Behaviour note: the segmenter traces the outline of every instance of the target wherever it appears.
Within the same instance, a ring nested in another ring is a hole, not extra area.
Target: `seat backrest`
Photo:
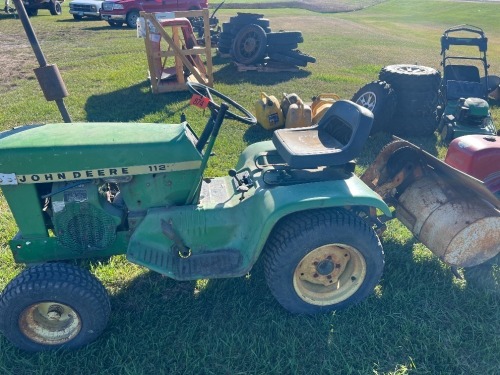
[[[475,82],[480,83],[480,75],[478,67],[474,66],[466,65],[446,65],[444,69],[444,77],[448,82],[449,80],[460,81]]]
[[[461,98],[467,98],[471,97],[480,98],[484,98],[486,95],[486,90],[484,84],[474,82],[462,81],[448,80],[446,90],[446,98],[449,100],[455,100]]]
[[[338,101],[331,106],[330,110],[327,111],[318,124],[318,130],[320,134],[325,133],[332,137],[341,144],[343,149],[349,147],[362,148],[370,133],[373,120],[373,116],[372,112],[365,108],[350,101],[343,101]]]
[[[314,168],[328,166],[342,165],[354,159],[360,152],[370,133],[374,116],[371,111],[351,101],[339,100],[332,105],[316,126],[305,128],[281,129],[274,132],[272,140],[278,152],[289,166],[293,168]]]

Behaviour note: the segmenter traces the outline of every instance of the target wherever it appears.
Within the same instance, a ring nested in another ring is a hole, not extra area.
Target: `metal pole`
[[[21,0],[13,0],[19,17],[40,66],[40,68],[44,68],[48,66],[47,61],[42,51],[27,14],[24,6]],[[50,100],[55,101],[61,114],[65,123],[72,123],[71,118],[65,106],[63,99],[64,95],[58,95],[61,96]],[[39,80],[42,89],[47,99],[46,88],[44,84],[40,78]],[[59,92],[66,92],[65,87],[58,87]],[[62,79],[60,84],[64,85]],[[54,69],[49,69],[53,71]],[[54,68],[57,70],[57,67]]]

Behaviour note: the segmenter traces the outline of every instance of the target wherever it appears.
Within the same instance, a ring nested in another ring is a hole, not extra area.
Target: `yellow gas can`
[[[257,100],[255,105],[257,121],[266,129],[271,130],[284,126],[285,122],[284,116],[279,103],[278,99],[274,96],[268,96],[266,93],[262,92],[259,100]]]
[[[334,102],[341,99],[338,95],[331,93],[324,93],[316,96],[312,98],[313,101],[311,105],[312,115],[312,123],[317,124]]]
[[[300,98],[295,104],[290,105],[286,118],[285,127],[288,128],[294,128],[311,126],[312,122],[312,114],[310,106],[304,104]]]

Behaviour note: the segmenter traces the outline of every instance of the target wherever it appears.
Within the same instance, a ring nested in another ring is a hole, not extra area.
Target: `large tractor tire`
[[[110,305],[108,296],[102,284],[88,271],[72,265],[60,263],[48,263],[27,268],[7,285],[0,297],[0,329],[11,342],[22,350],[34,352],[64,348],[73,349],[86,345],[97,338],[105,328],[110,314]]]
[[[371,294],[381,278],[384,263],[382,246],[373,229],[359,217],[342,210],[325,209],[301,212],[291,215],[280,222],[273,231],[264,250],[265,273],[267,282],[273,295],[282,306],[291,312],[298,313],[312,314],[340,309],[361,301]]]
[[[373,81],[360,88],[354,95],[351,100],[356,103],[370,110],[375,115],[371,132],[373,134],[381,131],[390,133],[392,132],[391,123],[396,108],[397,102],[396,94],[390,85],[384,81]]]

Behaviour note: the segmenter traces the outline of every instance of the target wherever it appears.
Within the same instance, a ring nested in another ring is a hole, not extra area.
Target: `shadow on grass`
[[[84,108],[87,114],[87,120],[91,122],[126,122],[138,120],[149,114],[161,111],[166,116],[173,116],[178,112],[178,108],[187,108],[189,105],[189,94],[187,92],[178,92],[155,95],[151,93],[149,81],[144,82],[116,91],[99,95],[90,96],[87,101]],[[177,106],[175,111],[167,110],[167,103],[170,107]]]
[[[453,374],[461,368],[450,354],[462,355],[481,345],[481,341],[467,335],[465,345],[461,336],[463,330],[479,329],[481,334],[493,339],[493,333],[489,332],[495,322],[490,299],[457,286],[450,271],[433,256],[419,258],[413,250],[415,242],[411,240],[404,243],[388,242],[386,274],[377,293],[361,303],[346,310],[312,317],[290,314],[277,304],[265,284],[262,266],[258,263],[249,277],[198,282],[178,282],[154,273],[148,273],[135,279],[112,298],[113,311],[110,326],[96,346],[121,354],[131,367],[134,361],[141,361],[146,373],[156,367],[191,373],[234,373],[248,371],[254,373],[276,373],[272,363],[280,363],[280,373],[303,373],[307,370],[322,374],[321,368],[336,368],[340,374],[352,370],[357,373],[369,373],[375,365],[379,371],[393,371],[396,367],[409,365],[409,354],[432,374],[439,368],[446,368]],[[135,353],[135,357],[125,358],[132,336],[134,347],[151,349],[148,351]],[[472,360],[471,368],[479,362]],[[151,354],[160,351],[162,356]]]
[[[284,82],[295,79],[304,78],[312,74],[311,72],[301,69],[296,72],[258,72],[254,71],[238,72],[237,67],[231,63],[223,67],[214,73],[214,81],[218,83],[222,83],[230,85],[245,83],[250,83],[256,85],[262,85],[262,86],[278,84]]]
[[[148,374],[231,374],[236,373],[269,374],[314,373],[337,374],[400,373],[392,371],[417,365],[420,373],[489,373],[488,361],[497,357],[495,339],[498,332],[497,316],[498,300],[456,284],[450,271],[434,257],[419,249],[413,239],[383,241],[387,253],[385,275],[374,295],[362,302],[345,310],[315,316],[293,315],[277,304],[266,286],[262,262],[258,262],[249,276],[229,279],[178,282],[153,272],[145,273],[126,284],[115,284],[120,288],[111,296],[112,312],[108,327],[97,341],[75,352],[28,354],[17,351],[1,337],[0,363],[6,374],[15,374],[21,360],[25,373],[38,373],[40,364],[47,373],[66,372],[78,364],[81,374],[108,374],[125,373]]]

